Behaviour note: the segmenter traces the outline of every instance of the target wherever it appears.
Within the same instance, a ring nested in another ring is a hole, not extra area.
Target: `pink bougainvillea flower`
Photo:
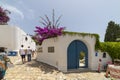
[[[54,15],[54,9],[53,12],[52,18],[53,18],[51,22],[47,15],[45,15],[45,18],[47,19],[45,19],[41,17],[42,21],[41,23],[45,26],[43,28],[39,26],[34,27],[36,28],[35,32],[36,36],[35,34],[36,38],[35,38],[38,43],[42,44],[42,41],[45,39],[56,37],[62,35],[62,31],[66,28],[62,27],[59,27],[60,24],[59,21],[61,17],[61,16],[57,18],[59,19],[53,19],[55,18]],[[55,22],[55,20],[56,20],[56,21]]]
[[[11,13],[7,10],[4,10],[1,6],[0,9],[0,24],[7,24],[7,23],[10,19],[7,14],[7,13]]]

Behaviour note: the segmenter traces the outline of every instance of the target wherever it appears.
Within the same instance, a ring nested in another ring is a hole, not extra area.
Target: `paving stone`
[[[100,73],[92,72],[75,73],[66,73],[66,74],[59,71],[55,68],[46,64],[36,61],[33,58],[31,62],[27,62],[24,64],[22,64],[20,58],[21,60],[20,56],[15,56],[17,57],[10,57],[11,61],[13,61],[14,65],[14,67],[10,68],[9,67],[6,73],[5,78],[7,80],[107,80],[104,76],[105,72]]]

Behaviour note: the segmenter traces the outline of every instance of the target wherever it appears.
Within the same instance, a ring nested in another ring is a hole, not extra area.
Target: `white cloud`
[[[35,17],[35,11],[31,9],[29,9],[26,11],[30,14],[28,16],[28,13],[26,17],[29,19],[34,19]]]
[[[24,19],[24,14],[21,12],[23,11],[21,11],[15,7],[7,4],[4,4],[3,7],[4,8],[8,10],[12,13],[18,14],[21,18],[22,19]]]

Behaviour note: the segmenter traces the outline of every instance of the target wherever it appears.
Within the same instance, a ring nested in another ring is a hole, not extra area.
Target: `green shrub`
[[[107,53],[111,56],[112,60],[116,59],[120,59],[120,42],[101,42],[100,45],[100,50],[104,51],[105,52],[109,52]]]

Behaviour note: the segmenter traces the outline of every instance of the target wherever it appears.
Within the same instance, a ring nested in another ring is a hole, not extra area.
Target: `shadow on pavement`
[[[39,68],[40,70],[45,72],[45,74],[49,73],[53,73],[54,71],[58,71],[59,73],[58,69],[52,66],[42,62],[36,61],[35,59],[30,62],[28,62],[27,61],[26,66]]]

